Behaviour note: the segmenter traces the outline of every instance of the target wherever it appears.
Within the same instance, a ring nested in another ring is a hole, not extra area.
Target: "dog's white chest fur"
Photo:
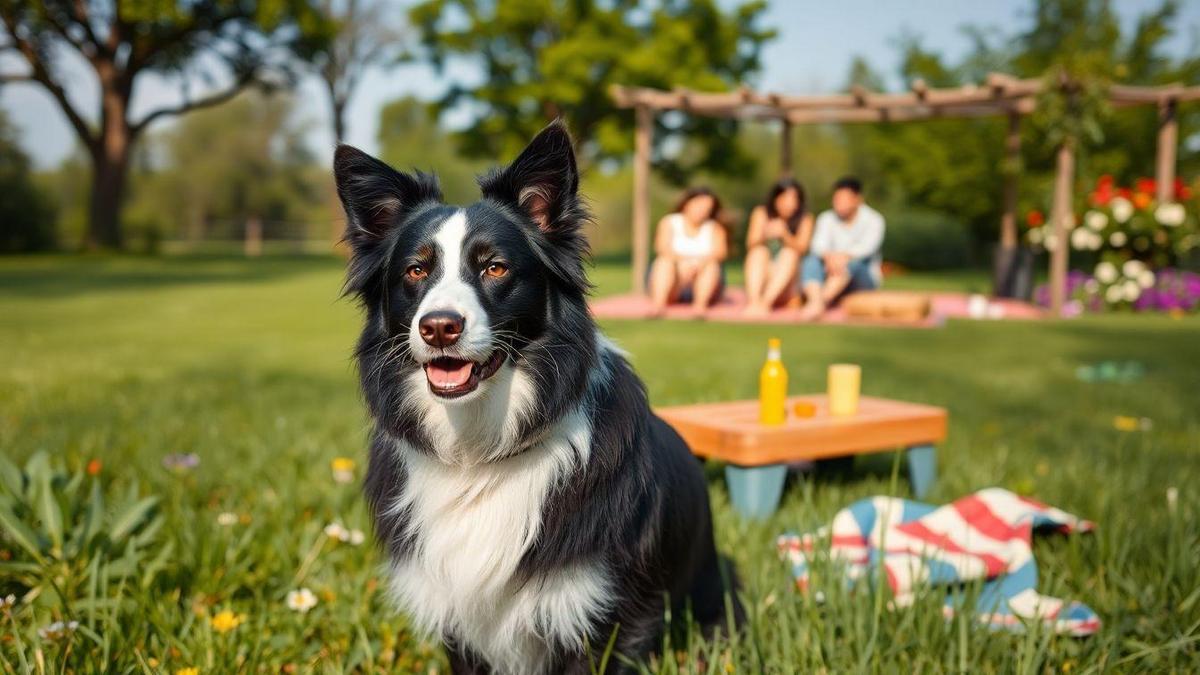
[[[401,453],[407,469],[406,487],[392,508],[409,512],[410,533],[416,538],[412,554],[394,562],[392,588],[399,603],[419,627],[474,650],[501,673],[535,673],[544,671],[549,644],[580,646],[590,624],[606,607],[608,582],[601,562],[592,562],[539,574],[524,584],[513,577],[520,561],[539,533],[545,499],[571,471],[586,461],[590,446],[590,425],[582,411],[566,417],[540,444],[504,461],[455,467],[401,447]]]

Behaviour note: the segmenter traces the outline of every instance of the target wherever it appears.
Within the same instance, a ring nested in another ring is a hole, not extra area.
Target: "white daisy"
[[[1121,270],[1124,276],[1132,278],[1136,277],[1147,268],[1141,260],[1131,259],[1123,263]]]
[[[1142,288],[1137,281],[1130,279],[1125,281],[1122,285],[1124,299],[1130,302],[1136,301],[1140,296],[1142,292]]]
[[[325,535],[334,540],[343,541],[347,538],[349,534],[342,524],[338,522],[332,522],[325,526],[324,531]]]
[[[1127,235],[1123,232],[1118,231],[1112,233],[1109,238],[1109,244],[1114,247],[1118,248],[1123,246],[1127,243],[1128,239]]]
[[[354,529],[349,531],[347,538],[344,540],[352,545],[357,546],[362,544],[365,540],[365,534],[360,530]]]
[[[288,608],[301,613],[306,613],[315,606],[318,602],[316,595],[309,588],[302,588],[287,592],[286,600],[286,604]]]
[[[1119,223],[1123,223],[1127,222],[1134,212],[1134,207],[1130,201],[1122,197],[1115,197],[1110,201],[1110,206],[1114,219]]]
[[[1174,227],[1182,224],[1186,216],[1186,210],[1182,204],[1168,202],[1158,206],[1155,211],[1155,217],[1158,222],[1167,227]]]
[[[1086,250],[1090,249],[1091,239],[1091,232],[1082,228],[1076,228],[1071,233],[1070,239],[1072,248],[1079,250]]]
[[[59,640],[64,638],[75,631],[80,624],[76,621],[65,622],[61,621],[57,621],[38,629],[38,635],[44,640]]]
[[[1119,285],[1112,285],[1107,288],[1105,292],[1105,299],[1108,303],[1113,304],[1120,302],[1123,297],[1122,290]]]
[[[1156,276],[1154,272],[1148,269],[1146,269],[1137,275],[1137,283],[1143,288],[1150,288],[1154,286],[1156,281]]]
[[[1087,227],[1097,232],[1102,230],[1108,225],[1108,219],[1107,215],[1100,211],[1092,210],[1085,214],[1084,220]]]
[[[231,526],[236,524],[239,519],[237,514],[232,512],[222,512],[217,517],[218,524],[224,526]]]
[[[1101,283],[1108,284],[1115,282],[1118,276],[1118,272],[1116,267],[1113,263],[1106,261],[1101,261],[1096,267],[1094,271],[1094,275]]]

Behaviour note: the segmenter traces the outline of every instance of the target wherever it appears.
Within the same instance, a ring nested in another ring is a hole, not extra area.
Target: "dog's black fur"
[[[503,367],[516,368],[540,384],[534,407],[521,421],[518,442],[493,461],[502,461],[537,444],[565,415],[581,409],[592,425],[587,463],[576,466],[545,498],[538,536],[522,555],[513,584],[535,583],[549,572],[582,562],[602,562],[611,582],[609,605],[584,637],[596,656],[616,630],[616,652],[638,659],[660,644],[668,596],[673,616],[682,617],[686,608],[700,625],[716,626],[724,622],[726,589],[714,544],[705,479],[682,439],[649,409],[644,387],[620,353],[599,340],[585,301],[589,288],[584,269],[588,249],[581,229],[590,217],[577,191],[579,180],[570,139],[562,125],[556,122],[541,132],[513,164],[479,179],[483,199],[465,208],[468,229],[463,248],[463,270],[440,270],[430,237],[457,208],[444,205],[435,179],[422,173],[404,174],[348,146],[340,146],[334,159],[338,190],[348,217],[347,238],[353,250],[346,289],[361,300],[366,322],[356,350],[362,388],[374,425],[365,491],[374,516],[376,535],[393,562],[413,555],[420,534],[409,510],[388,509],[405,489],[407,474],[398,452],[419,452],[437,458],[437,442],[412,397],[429,394],[415,390],[412,374],[423,366],[404,345],[425,291],[443,275],[458,273],[471,285],[506,356]],[[529,672],[589,672],[589,661],[580,647],[549,643],[544,661],[529,664]],[[494,668],[456,635],[444,635],[455,672],[494,672]],[[475,271],[495,259],[503,259],[511,272],[500,280]],[[416,263],[429,273],[416,282],[404,272]]]

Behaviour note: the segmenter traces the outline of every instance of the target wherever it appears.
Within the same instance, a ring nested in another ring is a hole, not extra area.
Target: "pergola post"
[[[1066,281],[1068,265],[1069,239],[1069,226],[1073,218],[1072,193],[1075,160],[1073,139],[1068,138],[1057,148],[1056,171],[1051,218],[1054,241],[1054,248],[1051,254],[1050,277],[1051,310],[1054,315],[1060,316],[1066,300]]]
[[[650,177],[651,150],[654,116],[653,110],[649,106],[639,105],[635,108],[635,145],[633,175],[634,183],[632,213],[632,287],[637,294],[641,295],[646,293],[646,272],[649,263]]]
[[[1008,113],[1008,128],[1005,143],[1005,152],[1003,210],[1001,225],[1001,247],[1005,249],[1015,249],[1018,245],[1017,205],[1018,193],[1018,185],[1021,157],[1020,116],[1015,110]]]
[[[792,155],[793,151],[792,134],[793,126],[791,121],[785,117],[781,122],[780,155],[780,173],[781,177],[791,176],[793,168],[792,163]]]
[[[1161,203],[1173,201],[1176,163],[1176,154],[1178,133],[1177,110],[1177,101],[1173,98],[1159,101],[1159,125],[1157,143],[1156,168],[1156,198]]]

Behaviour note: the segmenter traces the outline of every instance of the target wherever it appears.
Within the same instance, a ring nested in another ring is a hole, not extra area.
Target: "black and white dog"
[[[578,175],[570,137],[560,123],[544,129],[510,166],[481,178],[482,200],[465,207],[445,205],[432,175],[401,173],[349,146],[338,147],[334,166],[338,190],[348,217],[347,237],[352,249],[347,286],[365,308],[365,326],[356,349],[361,383],[374,424],[365,488],[379,538],[390,558],[393,594],[414,623],[445,640],[455,673],[583,673],[615,632],[617,652],[637,659],[658,645],[668,608],[680,616],[686,607],[698,623],[718,626],[725,615],[725,590],[714,545],[705,479],[681,438],[650,411],[643,385],[618,350],[599,334],[584,302],[589,288],[583,267],[588,249],[581,227],[590,219],[578,191]]]

